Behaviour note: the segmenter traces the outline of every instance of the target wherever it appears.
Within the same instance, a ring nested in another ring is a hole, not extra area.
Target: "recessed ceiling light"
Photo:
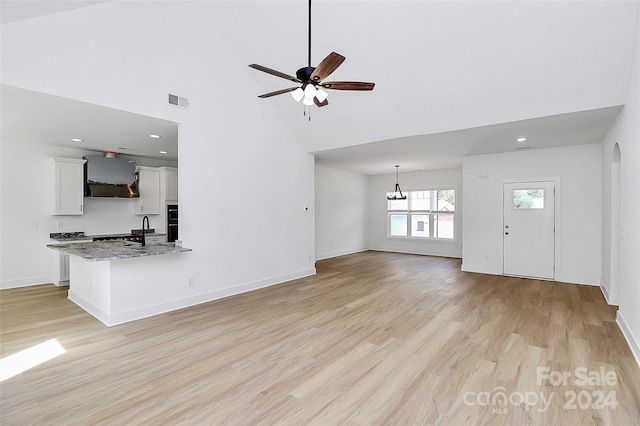
[[[160,151],[161,154],[166,154],[169,152],[165,151]]]
[[[161,138],[161,136],[159,135],[154,134],[150,134],[149,137],[157,139]]]
[[[83,139],[77,138],[72,138],[71,140],[75,142],[83,142]]]
[[[518,143],[519,142],[523,142],[527,140],[527,138],[525,137],[521,137],[516,139]]]

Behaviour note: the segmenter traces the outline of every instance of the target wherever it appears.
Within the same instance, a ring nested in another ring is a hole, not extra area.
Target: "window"
[[[388,200],[388,235],[394,237],[445,239],[454,240],[455,206],[455,190],[450,189],[436,190],[413,191],[407,192],[407,200]]]

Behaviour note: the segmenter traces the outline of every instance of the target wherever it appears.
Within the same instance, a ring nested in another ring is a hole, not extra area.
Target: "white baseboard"
[[[604,297],[606,302],[610,305],[612,304],[609,301],[609,295],[607,290],[603,285],[599,285],[600,290]]]
[[[606,301],[609,305],[615,306],[619,306],[618,298],[616,294],[612,293],[608,292],[610,291],[604,286],[601,279],[599,287]]]
[[[68,294],[68,299],[70,300],[90,314],[103,323],[108,326],[115,325],[110,323],[110,318],[109,314],[103,311],[76,293],[70,287]]]
[[[600,282],[599,278],[575,275],[565,275],[561,273],[556,274],[554,281],[556,281],[564,283],[575,284],[593,286],[600,286]]]
[[[51,283],[50,277],[46,276],[38,276],[34,277],[30,277],[18,279],[10,280],[4,280],[0,282],[0,289],[6,289],[24,287]]]
[[[366,248],[359,248],[361,249],[357,249],[343,250],[334,252],[318,255],[315,260],[323,260],[341,256],[358,253],[363,252],[369,250]]]
[[[599,287],[608,305],[615,306],[619,306],[619,304],[616,296],[612,294],[610,294],[608,290],[602,285],[599,286]]]
[[[640,342],[633,335],[631,331],[627,325],[619,310],[618,309],[616,317],[616,321],[622,333],[625,338],[638,365],[640,368]]]
[[[248,283],[233,287],[202,294],[129,311],[110,314],[101,310],[73,292],[71,287],[68,298],[96,318],[109,327],[145,318],[196,305],[231,296],[309,276],[316,274],[315,268],[309,269],[266,279]]]
[[[392,253],[407,254],[426,256],[439,257],[455,259],[461,259],[461,257],[457,255],[453,255],[440,253],[422,252],[414,251],[406,250],[408,251],[400,250],[396,250],[377,248],[371,248],[366,250],[372,251]]]
[[[485,274],[496,275],[502,275],[502,272],[497,272],[490,268],[486,266],[482,265],[475,265],[463,262],[461,267],[461,271],[465,272],[469,272]]]

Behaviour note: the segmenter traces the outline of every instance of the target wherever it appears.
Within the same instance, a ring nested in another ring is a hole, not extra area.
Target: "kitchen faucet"
[[[145,240],[145,219],[146,221],[147,227],[146,229],[148,230],[150,229],[149,224],[149,220],[148,216],[145,215],[143,218],[142,223],[142,236],[141,245],[144,246],[146,245]]]

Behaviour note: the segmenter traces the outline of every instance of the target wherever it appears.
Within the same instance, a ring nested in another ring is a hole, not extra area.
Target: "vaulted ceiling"
[[[273,108],[310,153],[314,152],[320,163],[368,174],[393,172],[393,164],[405,164],[405,170],[424,170],[460,166],[462,156],[520,149],[514,139],[526,135],[530,149],[600,141],[626,101],[634,45],[638,1],[344,1],[314,0],[312,20],[312,65],[316,65],[333,50],[348,59],[331,75],[330,80],[355,80],[376,82],[373,92],[330,91],[327,108],[311,107],[311,122],[289,94],[247,101],[263,102],[265,108]],[[307,65],[307,2],[303,0],[287,1],[204,1],[201,7],[244,64],[256,63],[290,74]],[[287,80],[246,68],[237,72],[247,74],[247,84],[255,85],[256,95],[294,86]],[[3,9],[19,17],[19,2],[3,2]]]

